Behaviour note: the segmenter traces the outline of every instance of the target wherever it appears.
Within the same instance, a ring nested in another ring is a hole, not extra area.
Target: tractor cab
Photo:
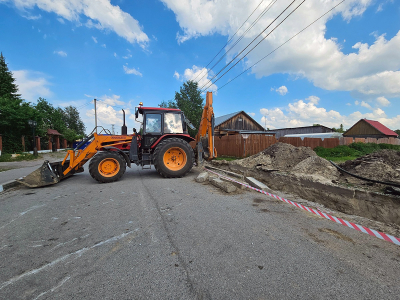
[[[178,109],[168,108],[159,108],[138,106],[140,107],[136,107],[135,116],[135,121],[136,121],[141,123],[140,132],[142,137],[141,146],[144,149],[148,149],[152,148],[164,137],[174,135],[180,135],[188,137],[187,125],[185,119],[185,117],[182,111]],[[139,114],[142,115],[142,121],[139,120]]]

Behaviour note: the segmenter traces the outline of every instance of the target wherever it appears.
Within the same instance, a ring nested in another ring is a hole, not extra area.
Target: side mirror
[[[137,108],[135,111],[135,117],[137,120],[139,112]]]

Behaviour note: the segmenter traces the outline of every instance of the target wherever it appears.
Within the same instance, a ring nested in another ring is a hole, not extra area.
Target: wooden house
[[[276,133],[276,138],[279,139],[279,138],[290,134],[290,135],[295,134],[310,134],[323,133],[327,133],[334,132],[332,129],[322,125],[317,125],[319,126],[311,126],[292,128],[287,128],[275,129],[272,131]]]
[[[377,121],[369,120],[365,119],[361,119],[345,132],[343,134],[344,137],[363,138],[388,138],[392,137],[397,138],[398,134]]]
[[[266,132],[264,128],[257,122],[246,113],[242,111],[237,112],[215,118],[215,136],[220,136],[236,134],[267,134],[274,135],[274,132]]]

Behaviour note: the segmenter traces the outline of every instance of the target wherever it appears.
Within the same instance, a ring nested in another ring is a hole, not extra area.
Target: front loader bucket
[[[15,180],[27,186],[32,188],[50,185],[58,183],[60,181],[60,177],[56,174],[51,165],[48,161],[45,161],[41,167],[30,174],[22,178]],[[51,164],[54,165],[54,163]]]

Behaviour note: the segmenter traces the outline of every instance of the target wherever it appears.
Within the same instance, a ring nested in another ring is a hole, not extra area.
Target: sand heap
[[[232,165],[236,165],[247,168],[254,168],[261,165],[265,169],[277,170],[282,171],[290,171],[299,163],[304,160],[308,158],[317,156],[315,152],[311,148],[307,147],[296,147],[292,145],[284,143],[276,143],[259,153],[244,159],[233,161],[229,163]]]
[[[381,181],[389,181],[396,182],[400,183],[400,151],[390,150],[380,150],[382,151],[375,152],[356,159],[352,161],[347,161],[339,166],[353,174],[364,177],[370,179]],[[356,183],[359,181],[356,179],[350,179],[348,174],[344,178],[348,181],[352,183]]]

